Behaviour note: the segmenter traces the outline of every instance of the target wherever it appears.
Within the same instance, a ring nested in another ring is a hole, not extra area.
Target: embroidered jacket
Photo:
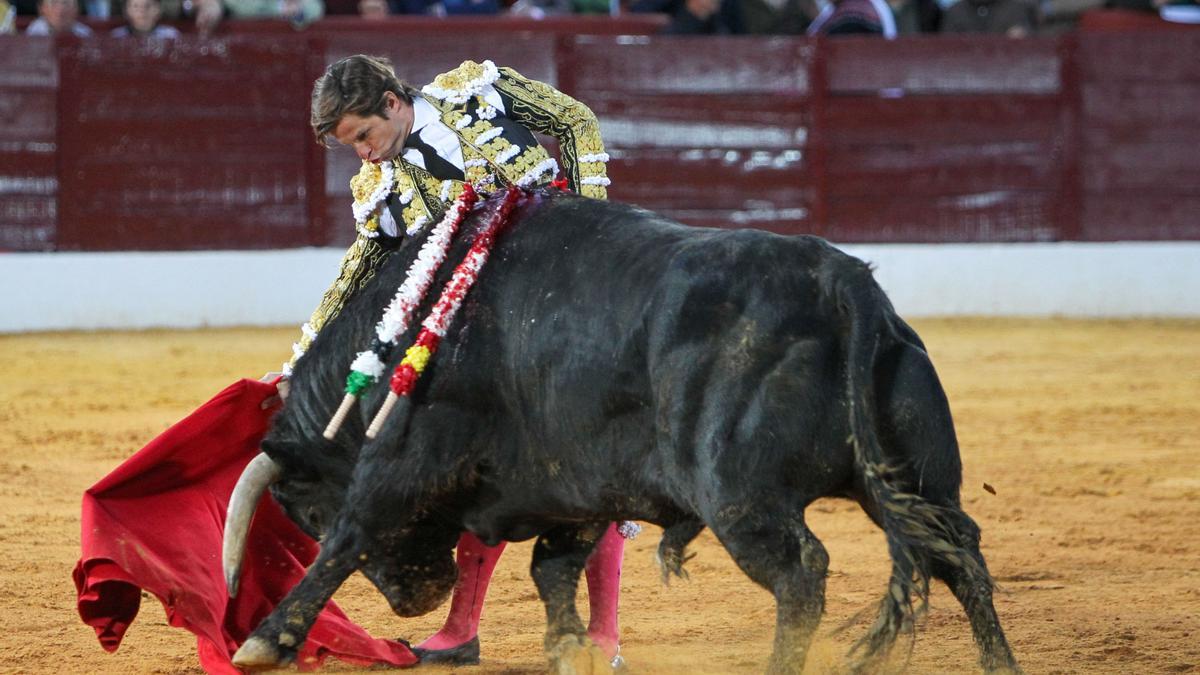
[[[607,198],[606,155],[595,115],[583,104],[541,82],[525,78],[510,68],[497,68],[492,62],[465,61],[457,68],[437,76],[413,102],[414,124],[400,157],[380,166],[366,161],[350,182],[358,236],[343,258],[339,274],[302,330],[301,340],[293,346],[294,356],[284,369],[286,373],[327,321],[338,313],[348,296],[367,282],[391,249],[384,241],[394,242],[403,233],[413,234],[429,223],[438,221],[461,192],[465,180],[486,191],[516,183],[528,187],[547,184],[558,174],[559,165],[537,141],[534,131],[557,139],[569,188],[583,195],[601,199]]]

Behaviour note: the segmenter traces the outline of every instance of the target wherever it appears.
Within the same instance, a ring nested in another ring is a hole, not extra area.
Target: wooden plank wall
[[[841,242],[957,242],[1159,240],[1200,240],[1200,125],[1200,73],[1190,55],[1200,54],[1200,36],[1193,32],[1080,33],[1026,40],[942,36],[901,40],[673,37],[597,30],[582,34],[564,24],[463,23],[449,41],[444,23],[423,21],[362,28],[339,19],[300,32],[268,22],[250,23],[225,38],[153,44],[104,39],[1,37],[0,105],[0,250],[162,250],[245,249],[344,244],[353,236],[347,183],[358,164],[350,150],[317,147],[306,122],[311,84],[327,62],[352,53],[386,54],[414,84],[466,59],[490,59],[557,86],[589,104],[598,115],[611,156],[612,195],[692,224],[816,233]]]
[[[55,248],[58,218],[58,175],[56,156],[58,70],[54,43],[49,40],[14,36],[0,39],[0,83],[0,222],[0,250],[37,251]]]

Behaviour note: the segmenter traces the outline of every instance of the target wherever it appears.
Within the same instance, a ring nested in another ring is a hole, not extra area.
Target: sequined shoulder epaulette
[[[438,76],[421,90],[424,95],[457,105],[467,102],[471,97],[477,95],[487,86],[495,82],[499,77],[499,71],[492,61],[486,60],[481,63],[467,60],[456,68]]]

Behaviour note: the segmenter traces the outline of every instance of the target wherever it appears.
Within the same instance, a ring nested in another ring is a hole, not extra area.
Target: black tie
[[[451,179],[461,181],[465,179],[463,170],[441,157],[432,146],[421,139],[418,133],[413,133],[406,139],[404,147],[416,149],[421,154],[424,161],[426,170],[437,179],[444,180]]]

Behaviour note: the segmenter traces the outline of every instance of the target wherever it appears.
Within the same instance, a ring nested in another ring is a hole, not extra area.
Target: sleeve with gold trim
[[[609,156],[605,153],[596,116],[586,105],[542,82],[526,78],[510,68],[499,67],[500,77],[492,84],[505,101],[508,117],[534,131],[550,135],[559,142],[564,171],[571,189],[586,196],[601,199],[607,198],[606,162]]]
[[[299,341],[293,347],[293,356],[284,367],[285,375],[289,374],[296,361],[309,347],[325,324],[340,312],[348,297],[357,290],[362,288],[374,275],[380,264],[387,256],[390,251],[377,240],[360,234],[348,249],[341,261],[338,275],[331,286],[325,291],[320,302],[303,328]]]
[[[383,198],[389,192],[395,191],[397,182],[403,187],[406,183],[395,179],[407,177],[397,170],[390,171],[392,178],[391,185],[382,167],[364,161],[360,171],[349,181],[354,199],[354,211],[358,235],[342,258],[337,276],[304,326],[299,341],[293,345],[293,356],[284,367],[284,374],[289,374],[296,361],[308,348],[324,325],[340,312],[348,297],[373,277],[381,263],[391,250],[381,242],[379,235],[379,216],[383,207]]]

